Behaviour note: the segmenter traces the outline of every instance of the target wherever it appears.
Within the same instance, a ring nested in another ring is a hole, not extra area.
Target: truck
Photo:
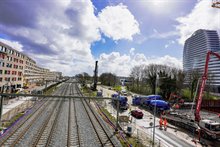
[[[119,109],[122,110],[127,110],[129,106],[128,105],[128,100],[126,96],[122,96],[118,94],[112,94],[112,104],[117,107],[117,103],[119,100]]]
[[[149,106],[152,111],[154,108],[155,107],[157,111],[160,111],[158,112],[166,110],[170,110],[170,104],[167,102],[163,100],[151,100]]]
[[[214,114],[210,114],[212,115],[213,115],[212,118],[208,114],[206,118],[201,118],[200,111],[201,113],[201,106],[203,93],[205,86],[206,81],[208,77],[208,65],[210,58],[211,55],[215,56],[219,59],[220,59],[220,55],[218,53],[210,51],[208,51],[206,57],[204,72],[202,78],[202,82],[199,90],[199,94],[197,99],[196,108],[193,117],[193,112],[191,112],[186,110],[184,111],[189,113],[184,113],[180,111],[172,112],[162,115],[162,117],[167,119],[169,122],[173,122],[175,124],[179,126],[187,129],[194,132],[198,132],[199,136],[199,140],[201,136],[202,137],[208,139],[220,139],[220,122],[218,117],[214,117]]]

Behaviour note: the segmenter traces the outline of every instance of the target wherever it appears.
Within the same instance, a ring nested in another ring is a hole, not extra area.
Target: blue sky
[[[147,39],[141,43],[137,42],[141,38],[148,37],[154,34],[156,30],[161,33],[175,32],[175,25],[178,25],[176,18],[184,15],[190,12],[195,5],[197,1],[195,0],[173,0],[167,1],[169,0],[165,0],[164,4],[162,1],[154,2],[149,0],[135,1],[131,0],[123,1],[108,0],[110,1],[96,0],[92,0],[93,3],[96,9],[95,14],[98,15],[102,9],[108,6],[113,6],[122,3],[127,6],[130,12],[134,15],[135,19],[139,22],[139,27],[142,35],[135,35],[133,41],[121,40],[116,43],[110,39],[103,36],[105,42],[104,44],[102,40],[95,43],[92,47],[92,52],[95,57],[99,57],[100,53],[105,52],[109,53],[113,51],[117,51],[123,54],[128,53],[131,47],[135,48],[137,52],[143,53],[149,56],[160,56],[169,55],[174,56],[178,58],[182,58],[182,52],[183,46],[176,42],[178,35],[169,36],[165,38],[153,38]],[[170,44],[166,49],[164,46],[168,44]],[[175,43],[168,43],[175,40]],[[166,10],[168,9],[173,9],[170,11]],[[167,14],[163,14],[164,11]]]
[[[56,71],[61,71],[66,75],[73,75],[82,72],[87,72],[92,75],[95,60],[99,60],[99,74],[105,72],[111,72],[121,76],[128,76],[132,67],[139,65],[160,64],[182,68],[182,56],[184,41],[195,31],[199,29],[212,29],[220,32],[220,10],[211,7],[211,0],[115,0],[53,0],[41,0],[37,1],[31,0],[27,1],[23,0],[2,0],[0,3],[0,41],[7,43],[16,49],[25,53],[37,61],[38,65]]]

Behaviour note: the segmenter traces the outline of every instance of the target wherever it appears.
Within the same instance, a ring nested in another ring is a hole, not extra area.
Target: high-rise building
[[[220,42],[219,37],[217,31],[213,30],[203,30],[201,29],[196,31],[185,41],[183,55],[183,69],[186,73],[186,78],[185,80],[188,84],[192,71],[198,70],[201,76],[204,70],[204,69],[206,57],[207,52],[210,50],[214,52],[216,52],[220,54]],[[215,57],[216,56],[211,56],[209,64],[209,68],[208,72],[209,80],[210,84],[214,90],[220,92],[220,60]]]
[[[26,55],[1,42],[0,43],[0,93],[3,88],[9,91],[11,91],[17,88],[22,88],[22,87],[38,83],[44,83],[45,81],[49,81],[58,80],[62,75],[62,73],[60,72],[51,71],[48,69],[43,68],[38,66],[36,62],[32,59]]]

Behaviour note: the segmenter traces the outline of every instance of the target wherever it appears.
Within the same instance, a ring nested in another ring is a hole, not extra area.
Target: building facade
[[[38,66],[35,61],[26,55],[1,42],[0,43],[0,92],[2,89],[4,85],[4,89],[9,91],[13,91],[17,88],[21,88],[25,86],[32,85],[30,84],[43,83],[47,80],[48,81],[59,80],[57,79],[61,78],[62,74],[61,72],[54,72],[44,68]]]
[[[183,69],[186,74],[185,82],[188,83],[190,82],[190,76],[192,76],[192,72],[197,70],[200,76],[203,74],[207,52],[210,50],[214,52],[216,52],[220,54],[220,40],[217,31],[213,30],[203,30],[201,29],[196,31],[185,41],[183,55]],[[220,60],[215,57],[216,56],[211,56],[209,64],[208,75],[208,81],[212,87],[213,91],[220,92]]]
[[[23,85],[23,77],[24,71],[23,73],[24,67],[24,58],[25,56],[19,52],[13,49],[9,46],[0,42],[0,90],[2,91],[3,86],[12,88],[12,89],[16,88],[21,88]],[[11,89],[7,89],[7,90],[11,90]]]

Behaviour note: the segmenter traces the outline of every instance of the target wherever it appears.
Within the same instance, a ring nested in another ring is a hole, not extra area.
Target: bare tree
[[[132,80],[133,79],[137,86],[137,90],[139,91],[140,89],[140,82],[143,78],[144,76],[143,75],[143,71],[144,65],[139,65],[141,66],[136,66],[132,68],[130,76]]]
[[[188,83],[189,86],[190,92],[191,90],[190,95],[190,99],[194,98],[193,97],[193,94],[196,89],[196,86],[198,81],[201,76],[201,75],[198,69],[196,69],[192,70],[189,74],[189,83],[188,81],[189,85]]]
[[[104,85],[111,86],[115,86],[117,83],[118,82],[117,77],[115,74],[111,73],[102,73],[99,78],[99,81]]]
[[[210,91],[212,91],[212,87],[214,80],[214,74],[210,73],[208,73],[208,76],[205,88],[206,93],[206,97],[209,98],[210,94]]]

